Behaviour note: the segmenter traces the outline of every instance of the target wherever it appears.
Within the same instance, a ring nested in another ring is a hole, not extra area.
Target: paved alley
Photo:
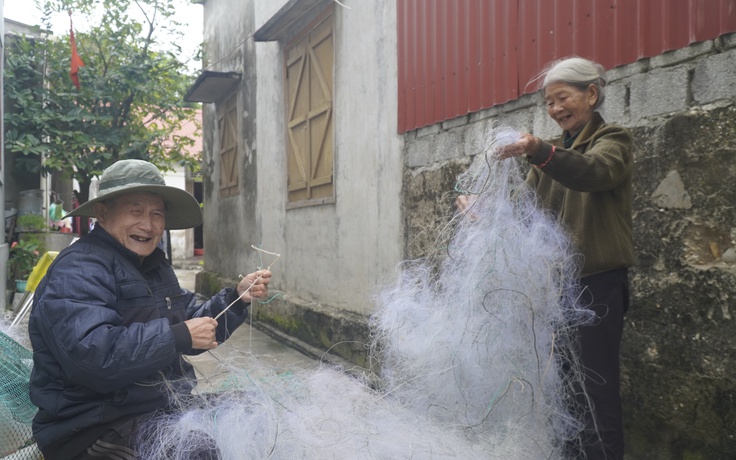
[[[223,369],[222,362],[234,362],[238,356],[252,354],[258,357],[263,364],[274,367],[275,371],[285,371],[296,367],[303,368],[314,368],[318,367],[318,361],[272,338],[247,323],[239,327],[229,339],[214,350],[189,358],[199,375],[200,381],[200,390],[205,390],[208,383],[214,385],[227,376],[227,372]],[[197,263],[197,259],[182,261],[174,261],[175,271],[182,287],[191,291],[195,291],[196,274],[202,269]]]

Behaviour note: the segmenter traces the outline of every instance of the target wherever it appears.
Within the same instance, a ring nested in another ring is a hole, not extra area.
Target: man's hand
[[[236,289],[241,296],[242,301],[249,303],[254,299],[265,299],[268,294],[268,286],[272,275],[271,271],[266,269],[267,270],[261,270],[248,274],[241,280]]]
[[[192,341],[192,348],[194,349],[207,350],[217,348],[216,335],[215,330],[217,326],[218,322],[210,317],[200,317],[191,319],[184,322],[188,327]]]

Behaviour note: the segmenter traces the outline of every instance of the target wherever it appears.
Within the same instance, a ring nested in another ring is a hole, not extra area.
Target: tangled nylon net
[[[519,163],[512,160],[498,161],[494,156],[497,148],[519,136],[510,130],[494,130],[488,148],[458,180],[458,190],[475,197],[471,207],[448,223],[435,254],[421,260],[403,263],[396,283],[380,289],[372,322],[371,356],[380,369],[376,386],[324,365],[316,369],[279,371],[247,353],[237,365],[230,365],[230,378],[212,395],[182,402],[178,412],[156,418],[143,431],[140,450],[143,459],[223,458],[333,459],[520,459],[561,458],[564,446],[579,430],[578,408],[571,407],[565,396],[578,380],[570,329],[590,318],[576,303],[578,263],[564,231],[536,205],[534,193],[525,185]]]
[[[380,358],[384,391],[391,393],[402,405],[446,427],[454,427],[482,446],[489,459],[557,458],[566,442],[574,438],[580,427],[578,409],[565,400],[581,377],[575,366],[571,328],[590,319],[590,312],[576,306],[578,267],[577,258],[564,231],[537,206],[533,192],[525,183],[518,162],[494,159],[497,148],[516,139],[518,135],[506,129],[496,132],[494,145],[458,179],[457,190],[470,195],[472,204],[447,227],[447,249],[426,259],[405,264],[397,283],[381,293],[373,321],[376,355]]]

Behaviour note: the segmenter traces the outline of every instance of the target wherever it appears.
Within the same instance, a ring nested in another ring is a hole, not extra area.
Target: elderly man
[[[171,266],[158,246],[165,229],[182,229],[199,225],[203,219],[197,201],[185,191],[167,186],[159,170],[153,164],[140,160],[121,160],[109,167],[101,176],[98,196],[74,210],[69,216],[96,217],[97,223],[91,233],[60,253],[37,288],[29,324],[34,360],[30,389],[31,400],[39,409],[33,423],[34,436],[46,460],[64,460],[93,458],[134,459],[136,430],[142,422],[158,412],[171,409],[172,396],[189,394],[196,384],[193,368],[183,357],[212,349],[225,340],[247,318],[247,307],[253,298],[265,298],[271,274],[268,270],[260,270],[245,276],[235,289],[226,288],[200,306],[195,304],[195,295],[181,288]],[[213,318],[229,307],[217,321]]]

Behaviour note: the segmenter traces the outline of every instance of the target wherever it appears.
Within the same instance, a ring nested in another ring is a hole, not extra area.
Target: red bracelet
[[[549,156],[542,164],[538,166],[539,169],[544,168],[551,160],[556,150],[556,146],[552,144],[552,148]]]

